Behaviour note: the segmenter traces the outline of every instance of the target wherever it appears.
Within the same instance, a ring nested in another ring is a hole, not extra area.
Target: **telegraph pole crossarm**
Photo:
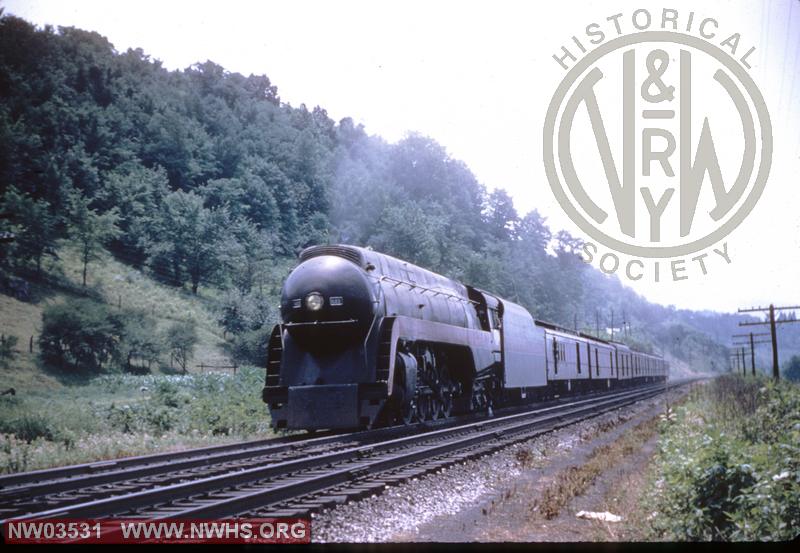
[[[738,313],[768,312],[768,319],[761,322],[739,322],[739,326],[756,326],[769,325],[772,347],[773,369],[773,379],[778,380],[780,376],[779,367],[776,325],[800,322],[793,315],[791,319],[775,320],[775,311],[797,310],[800,309],[800,305],[775,307],[773,303],[766,307],[739,308]],[[751,356],[752,354],[752,345],[751,347]]]
[[[795,306],[775,307],[771,305],[767,307],[754,307],[745,309],[739,308],[737,313],[744,313],[764,311],[769,311],[771,307],[775,310],[795,310],[800,309],[800,306]]]
[[[764,321],[762,322],[740,322],[738,326],[752,326],[769,325],[773,324],[769,321]],[[792,319],[785,319],[783,320],[778,320],[774,321],[774,324],[782,324],[795,323],[800,322],[800,320]]]

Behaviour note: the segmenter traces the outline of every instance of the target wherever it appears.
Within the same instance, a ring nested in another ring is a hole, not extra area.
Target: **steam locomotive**
[[[557,395],[664,381],[668,374],[668,365],[661,357],[634,350],[620,343],[603,340],[536,320],[520,305],[371,249],[346,245],[314,246],[301,251],[298,264],[283,285],[280,310],[282,322],[274,327],[269,340],[266,376],[262,397],[269,407],[274,428],[303,429],[345,429],[430,420],[467,412],[490,411],[495,406],[534,401]]]

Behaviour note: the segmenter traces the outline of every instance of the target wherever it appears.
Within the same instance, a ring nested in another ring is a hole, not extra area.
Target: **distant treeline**
[[[391,145],[346,118],[335,123],[322,108],[294,107],[281,101],[277,89],[266,76],[232,74],[210,61],[179,71],[168,71],[138,48],[119,54],[103,36],[73,28],[39,28],[8,14],[0,19],[0,179],[3,207],[13,218],[0,221],[18,240],[1,248],[2,271],[34,277],[61,239],[76,241],[89,274],[98,247],[106,247],[118,258],[170,284],[197,292],[207,287],[225,291],[217,296],[220,323],[236,340],[238,357],[260,360],[268,327],[275,322],[275,298],[289,260],[307,245],[338,242],[366,245],[494,292],[525,305],[538,318],[585,330],[608,327],[630,325],[629,341],[645,349],[653,347],[712,370],[727,367],[727,352],[719,342],[727,339],[734,324],[731,317],[652,305],[614,279],[584,264],[577,254],[582,243],[564,231],[553,235],[538,211],[519,215],[507,193],[499,188],[489,192],[464,164],[431,139],[413,134]]]

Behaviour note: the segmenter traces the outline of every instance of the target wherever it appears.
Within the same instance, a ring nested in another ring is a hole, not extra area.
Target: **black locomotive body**
[[[493,295],[384,254],[353,246],[314,246],[301,252],[300,262],[285,281],[281,299],[281,323],[274,328],[269,341],[264,401],[269,405],[274,427],[296,429],[351,428],[446,417],[452,413],[491,409],[495,405],[573,390],[641,383],[666,378],[667,366],[661,358],[629,350],[626,346],[563,330],[534,320],[525,308]]]

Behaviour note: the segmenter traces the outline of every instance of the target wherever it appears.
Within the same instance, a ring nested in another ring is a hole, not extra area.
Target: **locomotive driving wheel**
[[[486,403],[486,399],[485,394],[482,387],[477,387],[473,391],[471,397],[470,405],[473,412],[482,410]]]
[[[440,396],[435,399],[434,402],[435,413],[434,418],[440,418],[445,419],[451,416],[453,404],[453,395],[449,386],[447,387],[442,387],[440,391]]]
[[[424,394],[419,394],[416,399],[417,407],[417,420],[421,422],[428,420],[430,416],[430,400],[428,395]]]
[[[407,425],[411,425],[419,420],[419,413],[416,397],[409,402],[402,406],[400,414],[400,417],[399,417],[403,424]]]

